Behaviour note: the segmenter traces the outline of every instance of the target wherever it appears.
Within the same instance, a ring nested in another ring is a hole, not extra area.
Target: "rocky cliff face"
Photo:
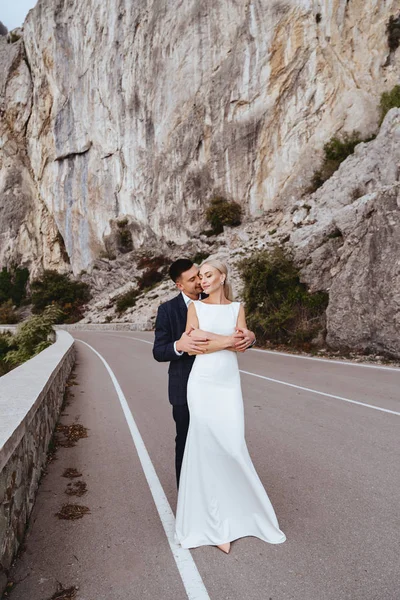
[[[31,266],[33,274],[42,268],[68,268],[69,259],[63,246],[62,239],[53,218],[40,194],[40,186],[33,173],[30,157],[27,150],[27,128],[32,109],[33,93],[31,74],[24,53],[22,40],[9,45],[5,36],[0,36],[0,267],[12,263]]]
[[[169,4],[159,0],[130,2],[121,0],[58,1],[40,0],[24,24],[25,67],[8,80],[6,95],[19,98],[20,118],[15,127],[25,128],[28,161],[33,182],[62,236],[75,273],[90,267],[113,231],[113,221],[128,214],[135,247],[155,237],[182,243],[200,228],[206,200],[217,191],[242,203],[249,216],[258,216],[263,210],[277,208],[295,199],[309,183],[323,143],[335,133],[357,129],[364,135],[377,127],[379,94],[398,82],[399,64],[390,60],[386,29],[389,16],[399,9],[398,0],[324,0],[271,1],[195,0]]]
[[[0,261],[9,262],[14,256],[38,267],[71,268],[76,275],[83,269],[90,271],[101,252],[114,252],[118,221],[126,215],[135,248],[186,244],[204,228],[204,210],[209,198],[216,192],[241,203],[258,240],[268,245],[267,223],[275,222],[282,240],[291,235],[291,242],[304,266],[304,276],[313,287],[339,289],[361,263],[372,265],[378,281],[385,250],[375,264],[372,248],[364,244],[350,260],[350,244],[339,252],[338,237],[329,251],[318,246],[325,218],[331,223],[340,205],[351,207],[348,227],[339,228],[344,240],[352,227],[365,240],[360,228],[387,225],[395,212],[393,188],[382,192],[384,185],[395,186],[399,175],[394,168],[386,178],[371,179],[358,194],[384,194],[385,199],[371,221],[357,206],[357,192],[334,178],[335,195],[325,185],[311,211],[301,199],[320,160],[324,143],[335,134],[357,130],[365,136],[377,129],[379,96],[399,82],[400,67],[399,52],[390,52],[387,35],[388,19],[400,11],[399,0],[245,0],[191,0],[170,4],[157,0],[87,0],[40,0],[24,24],[23,41],[1,45],[1,64],[7,65],[1,82],[0,181]],[[340,320],[351,304],[332,300],[329,311],[332,342],[336,339],[335,319]],[[358,328],[366,333],[374,311],[369,302]],[[377,172],[385,171],[386,155],[375,156]],[[360,285],[365,296],[357,296],[360,307],[367,295],[367,277]],[[388,249],[397,228],[393,226],[385,240]]]

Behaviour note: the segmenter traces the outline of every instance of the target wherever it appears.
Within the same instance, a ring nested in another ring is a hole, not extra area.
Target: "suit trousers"
[[[185,446],[189,425],[189,413],[188,404],[183,405],[173,405],[173,415],[176,425],[175,450],[175,463],[177,487],[179,488],[179,481]]]

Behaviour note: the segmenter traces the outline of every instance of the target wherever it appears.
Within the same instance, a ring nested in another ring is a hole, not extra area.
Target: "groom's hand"
[[[208,345],[208,341],[206,337],[195,337],[193,338],[188,334],[195,328],[189,329],[189,333],[184,332],[181,337],[176,343],[176,349],[180,352],[186,352],[192,354],[200,354],[204,353],[204,348]]]
[[[237,328],[236,330],[239,335],[240,333],[240,339],[235,343],[235,347],[237,351],[241,351],[242,352],[246,350],[252,343],[254,341],[255,337],[254,333],[245,328]]]

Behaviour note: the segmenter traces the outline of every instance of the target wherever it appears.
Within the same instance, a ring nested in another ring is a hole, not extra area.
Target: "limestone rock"
[[[30,72],[25,60],[22,40],[9,44],[5,37],[0,37],[0,265],[5,266],[14,263],[21,265],[29,265],[33,276],[44,267],[58,268],[62,270],[68,269],[68,258],[65,254],[62,239],[52,217],[39,195],[36,182],[32,174],[29,159],[26,150],[26,131],[32,108],[32,88]]]
[[[171,258],[209,251],[227,260],[234,270],[240,257],[260,248],[289,243],[311,289],[330,289],[327,338],[332,344],[371,347],[399,353],[397,263],[388,267],[384,257],[398,250],[399,111],[391,111],[375,141],[359,145],[330,180],[312,196],[306,195],[310,180],[321,159],[323,146],[333,136],[358,130],[363,137],[378,129],[380,95],[400,81],[400,51],[389,51],[386,24],[400,9],[398,0],[328,0],[322,3],[309,0],[187,1],[178,5],[154,0],[98,0],[58,2],[40,0],[25,21],[23,30],[0,38],[0,264],[29,264],[34,273],[44,267],[71,271],[92,283],[95,292],[86,319],[115,319],[114,296],[134,284],[138,271],[135,261],[140,252],[162,253]],[[239,202],[244,210],[244,225],[214,238],[204,237],[206,204],[215,193]],[[153,318],[158,302],[175,291],[168,281],[139,301],[123,319]],[[133,241],[121,249],[118,223],[127,219],[125,238]]]
[[[327,312],[327,342],[334,347],[349,347],[380,352],[384,351],[398,356],[400,352],[400,132],[400,109],[392,109],[388,114],[376,139],[368,143],[357,146],[354,154],[344,161],[336,173],[314,194],[306,201],[312,206],[302,228],[295,229],[291,234],[290,242],[298,262],[303,266],[302,275],[312,290],[329,289],[329,304]]]
[[[386,26],[390,16],[399,10],[398,1],[333,0],[317,4],[311,0],[239,2],[228,0],[201,3],[191,0],[176,6],[154,0],[120,1],[98,0],[55,3],[50,0],[40,0],[24,23],[24,43],[32,77],[32,107],[26,131],[29,162],[37,189],[64,240],[73,271],[90,270],[113,233],[113,223],[125,215],[132,217],[129,227],[135,249],[159,239],[183,244],[204,228],[205,203],[216,192],[241,203],[248,217],[258,218],[264,211],[288,206],[308,185],[324,144],[333,134],[358,129],[363,136],[377,128],[379,95],[399,81],[399,64],[396,54],[389,60]]]

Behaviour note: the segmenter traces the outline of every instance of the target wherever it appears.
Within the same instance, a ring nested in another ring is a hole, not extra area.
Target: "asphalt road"
[[[174,424],[167,396],[167,364],[156,363],[151,354],[153,333],[74,331],[77,349],[77,385],[73,387],[74,398],[61,418],[62,423],[78,422],[89,428],[89,435],[71,448],[60,448],[41,483],[26,540],[26,547],[16,562],[11,575],[16,584],[9,597],[13,600],[49,600],[60,582],[63,587],[78,586],[77,600],[229,600],[400,600],[399,493],[400,369],[373,367],[252,350],[240,356],[246,425],[246,440],[253,462],[270,498],[287,541],[275,546],[250,537],[233,542],[229,556],[210,546],[183,552],[169,543],[176,504],[174,461]],[[68,480],[60,476],[66,467],[78,467],[89,490],[82,498],[68,497],[64,492]],[[91,513],[76,521],[61,521],[54,515],[64,502],[75,502],[89,506]]]

